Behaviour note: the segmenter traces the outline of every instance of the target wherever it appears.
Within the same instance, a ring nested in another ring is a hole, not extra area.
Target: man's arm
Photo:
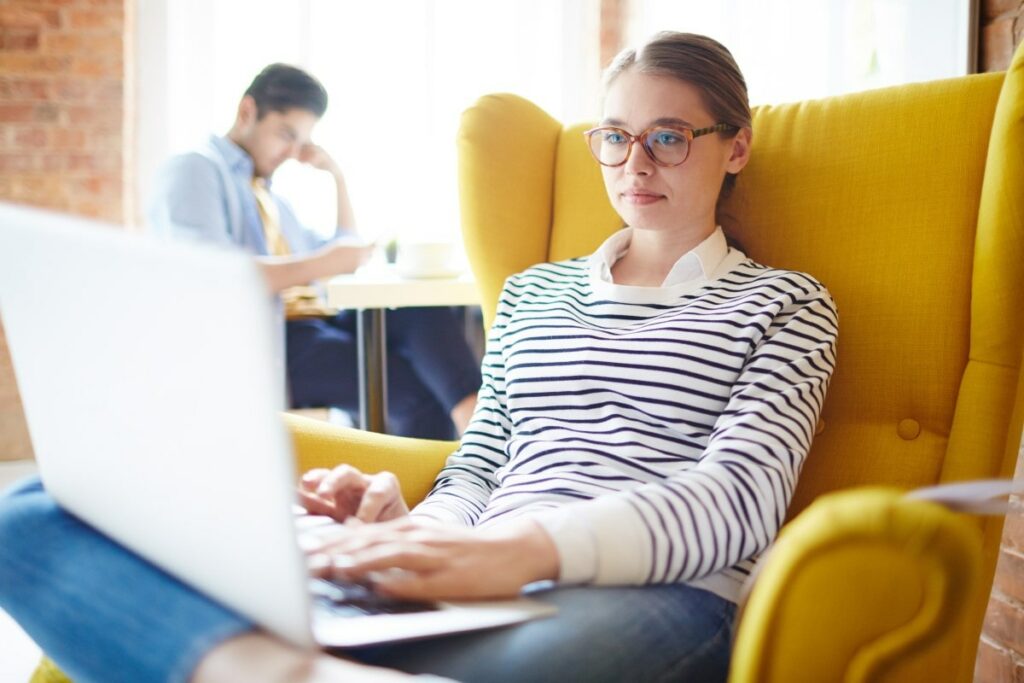
[[[156,176],[154,190],[149,202],[147,217],[150,229],[157,234],[176,239],[191,239],[226,246],[238,246],[232,237],[226,193],[234,190],[224,186],[217,168],[212,161],[197,153],[190,153],[175,157],[167,162]]]
[[[321,278],[352,272],[369,259],[372,253],[372,245],[360,245],[328,243],[315,250],[283,257],[265,256],[256,257],[272,292],[278,292],[293,286],[304,285]],[[300,161],[331,174],[334,179],[337,190],[337,215],[336,236],[340,236],[355,230],[355,219],[342,169],[322,147],[310,144],[304,147],[299,156]],[[311,237],[313,233],[298,225],[286,202],[281,202],[282,218],[289,217],[296,225],[296,229],[304,235],[308,243],[316,244],[319,239]],[[310,247],[298,247],[299,252]]]
[[[157,233],[179,239],[183,238],[235,247],[239,246],[231,237],[225,194],[235,189],[225,186],[213,162],[194,152],[174,158],[161,171],[148,213],[150,226]],[[263,272],[270,290],[276,293],[293,286],[306,284],[321,278],[353,271],[368,260],[373,247],[345,244],[328,244],[310,253],[284,257],[260,256],[255,257]],[[343,213],[351,220],[352,212],[347,192],[339,185],[339,221]],[[320,162],[337,168],[337,164],[324,152]],[[344,181],[339,168],[336,176],[343,185]],[[345,226],[338,226],[341,232]]]
[[[337,218],[336,229],[339,234],[354,231],[356,227],[356,221],[343,172],[338,164],[322,147],[312,144],[304,146],[298,157],[300,162],[308,164],[317,169],[329,172],[332,176],[335,182],[337,193]]]
[[[372,245],[362,246],[343,244],[329,244],[309,254],[283,257],[265,256],[256,257],[271,291],[276,293],[293,286],[304,285],[316,280],[342,273],[350,273],[368,260],[372,253]]]

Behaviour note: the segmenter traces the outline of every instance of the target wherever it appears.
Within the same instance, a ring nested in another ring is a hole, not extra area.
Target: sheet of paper
[[[925,500],[938,503],[957,511],[979,514],[1001,515],[1016,509],[1021,509],[1020,503],[1010,499],[1009,496],[1024,494],[1024,480],[993,479],[960,482],[916,489],[908,492],[907,496],[914,499]]]

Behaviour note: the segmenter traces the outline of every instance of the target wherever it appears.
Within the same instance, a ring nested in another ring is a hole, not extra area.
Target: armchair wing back
[[[815,440],[790,511],[791,518],[825,492],[867,484],[906,488],[967,479],[1011,476],[1021,432],[1022,409],[1018,386],[1024,336],[1024,48],[1006,73],[971,76],[755,109],[752,159],[722,209],[722,226],[757,262],[809,272],[831,289],[840,312],[839,360]],[[501,94],[484,97],[464,113],[459,138],[461,203],[464,238],[490,322],[504,278],[534,263],[588,254],[622,224],[604,194],[599,167],[591,160],[582,136],[585,125],[565,126],[519,96]],[[1000,517],[980,522],[986,563],[980,574],[990,583],[1002,525]],[[988,590],[968,609],[976,643]]]

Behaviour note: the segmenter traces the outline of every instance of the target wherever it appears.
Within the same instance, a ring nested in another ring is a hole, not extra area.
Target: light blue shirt
[[[269,255],[260,215],[252,188],[254,164],[248,153],[225,137],[211,136],[205,144],[193,151],[173,157],[158,172],[147,212],[148,229],[165,238],[193,240],[234,249],[241,248],[254,255]],[[270,190],[279,213],[281,230],[293,253],[304,254],[315,250],[329,241],[299,223],[289,204]],[[273,302],[273,315],[278,332],[275,344],[275,362],[282,380],[285,376],[285,322],[283,305],[276,295]]]
[[[193,239],[229,247],[240,247],[255,255],[268,255],[262,223],[251,184],[254,171],[253,159],[244,150],[226,137],[211,136],[204,145],[193,151],[173,157],[158,171],[147,213],[149,227],[156,234],[177,239]],[[303,254],[316,250],[329,241],[301,224],[288,203],[270,190],[280,216],[280,228],[293,253]]]

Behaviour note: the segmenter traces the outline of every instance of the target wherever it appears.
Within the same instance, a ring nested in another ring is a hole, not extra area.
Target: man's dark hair
[[[257,117],[261,118],[270,111],[282,112],[296,108],[311,112],[318,117],[322,117],[327,108],[328,98],[327,92],[320,82],[302,69],[282,63],[275,63],[264,68],[255,78],[244,93],[254,99],[257,109]]]

